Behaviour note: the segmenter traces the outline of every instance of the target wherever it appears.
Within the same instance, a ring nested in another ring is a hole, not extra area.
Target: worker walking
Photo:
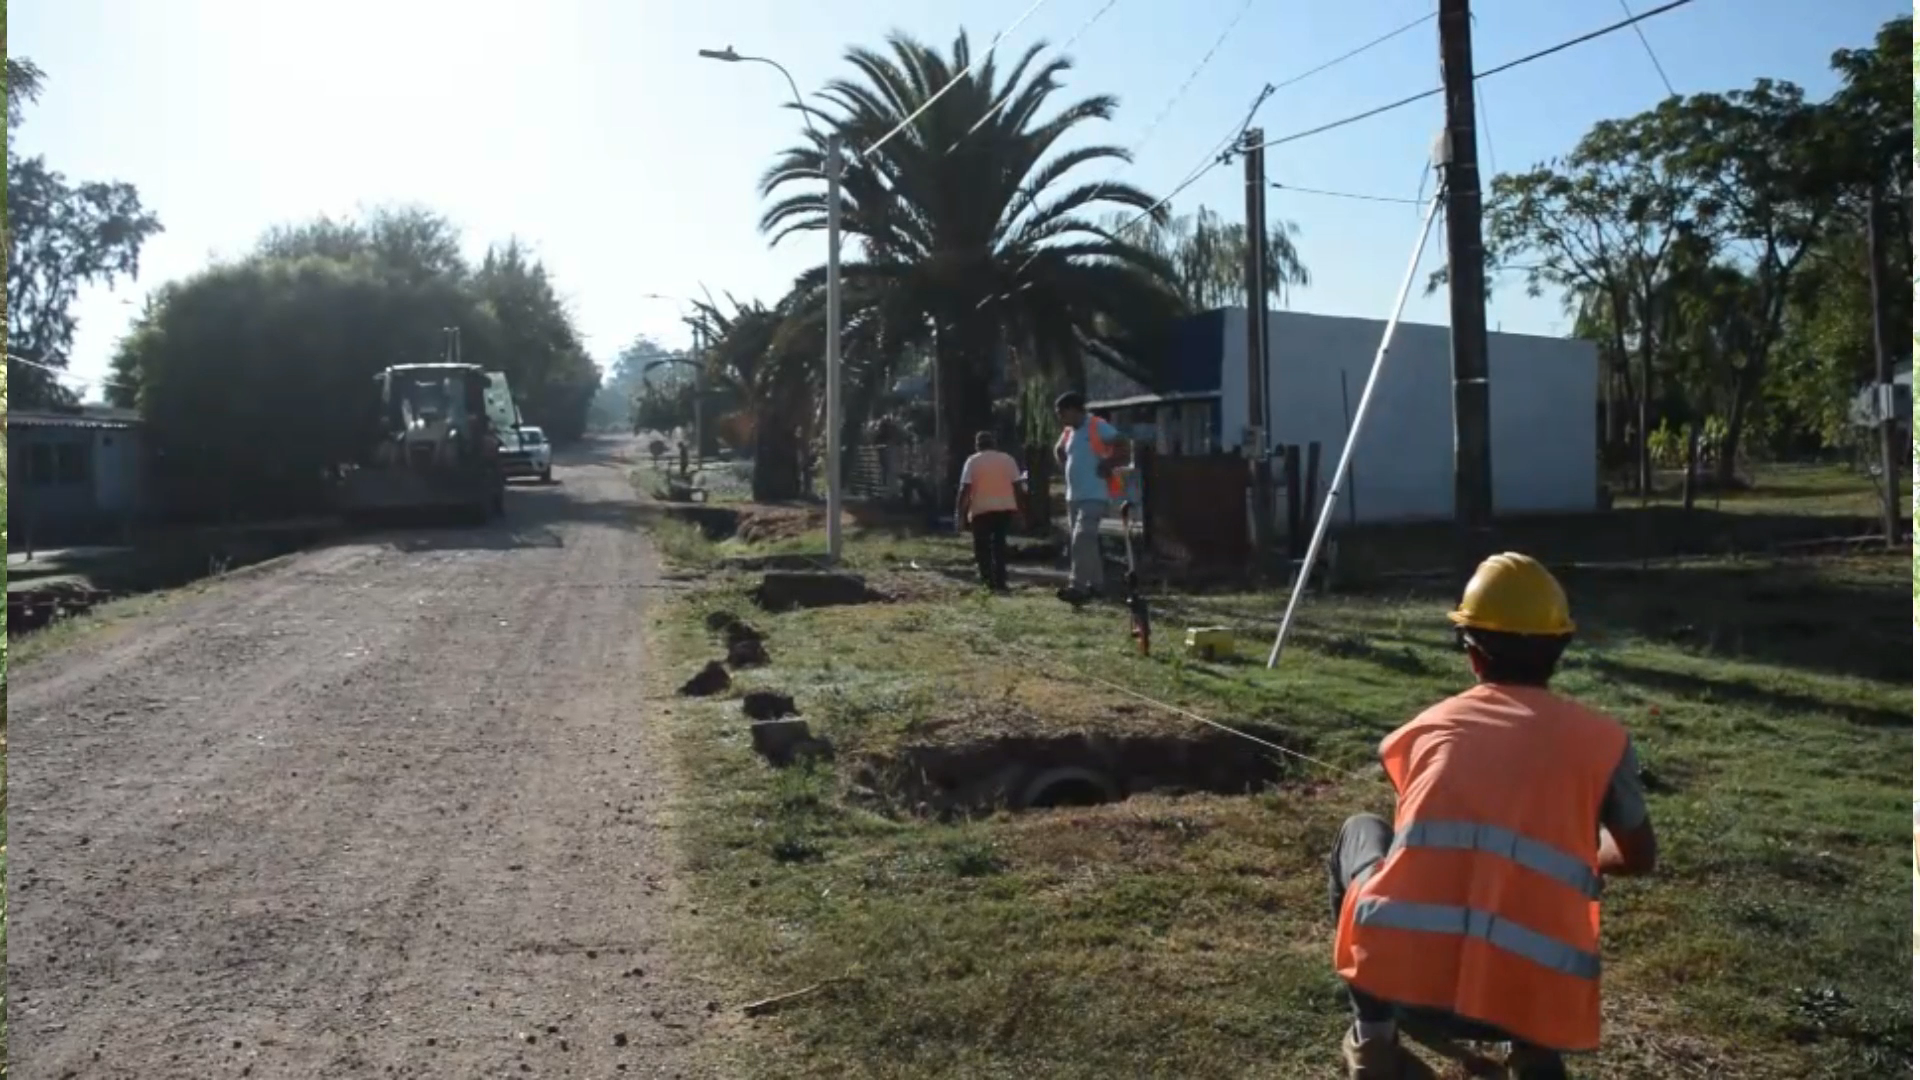
[[[1514,1080],[1549,1080],[1567,1075],[1561,1053],[1593,1051],[1601,1039],[1599,901],[1603,877],[1648,874],[1656,864],[1656,842],[1630,737],[1619,721],[1550,692],[1547,686],[1574,631],[1564,590],[1544,565],[1522,554],[1494,554],[1479,566],[1451,619],[1478,685],[1427,710],[1383,740],[1379,754],[1399,797],[1393,822],[1361,814],[1344,823],[1330,860],[1336,971],[1348,985],[1355,1018],[1343,1046],[1350,1078],[1430,1076],[1398,1041],[1401,1025],[1455,1040],[1510,1044],[1507,1065]]]
[[[1099,526],[1111,500],[1121,494],[1121,478],[1115,470],[1125,450],[1119,433],[1111,424],[1086,412],[1084,395],[1070,392],[1056,398],[1056,414],[1064,426],[1055,446],[1055,457],[1064,468],[1069,522],[1070,577],[1068,586],[1057,594],[1062,600],[1077,604],[1097,596],[1104,584]]]
[[[982,431],[975,435],[976,452],[964,462],[960,477],[955,514],[956,528],[971,528],[976,562],[983,582],[989,588],[999,593],[1007,590],[1007,541],[1012,521],[1019,508],[1017,490],[1021,469],[1011,456],[996,449],[992,432]]]

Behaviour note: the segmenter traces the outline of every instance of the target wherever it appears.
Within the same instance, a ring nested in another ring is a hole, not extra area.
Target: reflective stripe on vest
[[[1354,904],[1354,925],[1473,937],[1560,974],[1596,981],[1600,975],[1600,957],[1486,912],[1464,907],[1400,901],[1377,897],[1363,897]]]
[[[1588,868],[1584,859],[1500,826],[1456,821],[1414,821],[1398,831],[1393,842],[1393,850],[1409,847],[1472,851],[1500,856],[1576,890],[1589,899],[1598,899],[1601,894],[1600,878]]]

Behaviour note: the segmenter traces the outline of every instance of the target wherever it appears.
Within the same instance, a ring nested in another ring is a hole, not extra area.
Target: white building
[[[1490,332],[1489,363],[1494,511],[1498,514],[1593,511],[1598,508],[1598,351],[1590,341]],[[1446,519],[1453,515],[1453,447],[1451,354],[1447,327],[1402,322],[1397,329],[1355,456],[1339,515],[1340,521],[1377,522]],[[1321,443],[1320,476],[1314,490],[1326,491],[1385,328],[1385,321],[1270,310],[1268,375],[1273,445]],[[1138,438],[1151,439],[1162,454],[1222,451],[1241,445],[1248,421],[1247,314],[1243,307],[1194,315],[1179,328],[1164,393],[1094,403]]]

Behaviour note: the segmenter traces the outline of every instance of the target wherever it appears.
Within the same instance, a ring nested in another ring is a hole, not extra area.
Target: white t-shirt
[[[998,450],[987,450],[974,453],[964,462],[960,482],[963,487],[971,486],[969,515],[1017,510],[1016,487],[1019,475],[1019,466],[1011,456]]]

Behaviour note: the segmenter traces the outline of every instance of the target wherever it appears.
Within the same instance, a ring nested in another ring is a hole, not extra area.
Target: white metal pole
[[[696,326],[693,330],[695,353],[693,360],[695,385],[693,407],[695,459],[704,466],[704,442],[705,428],[704,407],[705,385],[705,334]]]
[[[828,556],[831,563],[838,565],[842,552],[841,507],[841,420],[840,416],[841,338],[840,226],[842,158],[840,134],[836,131],[828,134],[826,141],[827,219],[829,248],[827,270],[826,331],[827,525]]]
[[[1416,276],[1422,256],[1445,192],[1443,185],[1429,204],[1420,233],[1366,382],[1359,399],[1347,438],[1329,485],[1323,505],[1292,587],[1281,623],[1267,661],[1267,669],[1275,667],[1316,561],[1335,509],[1386,357]]]

